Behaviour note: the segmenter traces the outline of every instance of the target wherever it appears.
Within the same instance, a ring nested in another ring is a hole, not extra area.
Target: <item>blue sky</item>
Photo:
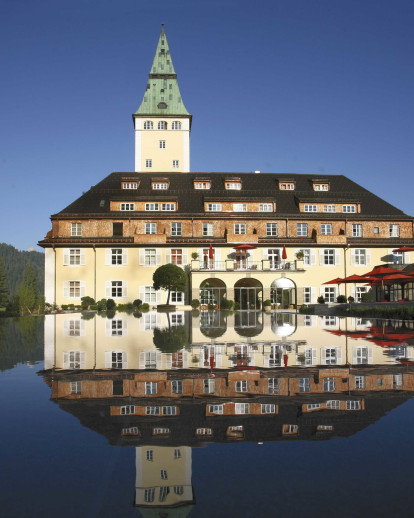
[[[51,227],[49,215],[58,212],[112,171],[133,171],[134,151],[132,113],[139,107],[163,21],[184,102],[193,117],[191,141],[191,171],[252,171],[259,168],[262,172],[344,174],[409,214],[413,214],[414,121],[414,2],[410,0],[277,0],[235,1],[159,0],[155,2],[135,0],[2,0],[0,4],[0,102],[1,240],[23,250],[35,246]]]

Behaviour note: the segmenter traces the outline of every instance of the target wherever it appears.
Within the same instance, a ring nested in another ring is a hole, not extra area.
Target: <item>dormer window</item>
[[[295,190],[295,183],[293,182],[279,182],[279,190]]]
[[[135,209],[135,204],[133,203],[121,203],[120,206],[120,210],[123,211],[134,211]]]
[[[313,185],[314,191],[329,191],[329,184],[327,183],[314,183]]]
[[[342,212],[345,213],[356,213],[356,205],[352,204],[347,204],[349,205],[343,205],[342,208]]]
[[[209,190],[211,187],[211,182],[209,181],[199,180],[201,181],[195,181],[194,184],[194,189],[199,190]]]
[[[235,180],[226,180],[225,183],[225,189],[228,190],[240,190],[242,189],[242,185],[241,181]]]
[[[152,185],[152,189],[155,190],[168,190],[169,187],[169,183],[167,182],[153,182]]]
[[[123,189],[134,190],[138,189],[138,183],[136,182],[122,182],[121,184],[121,188]]]
[[[318,212],[318,208],[316,204],[305,204],[304,207],[304,212]]]
[[[159,121],[158,124],[158,130],[167,130],[167,122],[165,121]]]
[[[151,121],[145,121],[144,124],[144,130],[153,130],[153,122]]]
[[[217,212],[222,211],[222,204],[220,203],[208,203],[207,206],[207,211]]]

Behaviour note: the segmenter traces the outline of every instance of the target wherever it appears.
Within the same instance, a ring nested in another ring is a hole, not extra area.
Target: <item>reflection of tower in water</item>
[[[162,446],[148,445],[136,448],[136,473],[135,506],[140,507],[141,515],[146,516],[146,509],[153,515],[155,510],[163,512],[159,516],[175,516],[174,509],[180,508],[180,516],[186,516],[195,502],[193,486],[191,482],[192,470],[192,449],[188,446],[174,446],[170,447]],[[186,511],[183,515],[183,510],[187,507]]]

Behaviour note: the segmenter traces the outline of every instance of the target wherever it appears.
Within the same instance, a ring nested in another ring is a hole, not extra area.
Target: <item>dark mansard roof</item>
[[[204,202],[276,202],[276,212],[272,213],[273,217],[306,217],[306,219],[317,219],[329,217],[329,219],[344,218],[344,213],[304,213],[299,211],[299,203],[361,203],[361,213],[347,215],[358,219],[383,217],[394,219],[412,219],[399,209],[388,203],[343,175],[332,175],[321,179],[320,175],[300,174],[291,175],[268,173],[222,173],[218,172],[178,173],[152,173],[114,172],[86,192],[79,198],[53,217],[88,217],[92,216],[102,218],[118,215],[124,217],[137,217],[145,212],[119,212],[110,211],[110,201],[176,201],[178,210],[172,213],[163,212],[162,216],[205,216]],[[242,188],[238,190],[225,190],[225,182],[232,179],[242,181]],[[194,190],[194,182],[198,180],[211,182],[211,188],[207,190]],[[153,190],[151,186],[153,181],[170,183],[168,190]],[[329,183],[329,191],[314,191],[313,182]],[[121,181],[140,183],[137,190],[121,188]],[[295,183],[295,190],[279,190],[279,182]],[[256,213],[242,213],[247,218],[269,217],[269,213]],[[229,212],[214,213],[214,218],[229,218]]]

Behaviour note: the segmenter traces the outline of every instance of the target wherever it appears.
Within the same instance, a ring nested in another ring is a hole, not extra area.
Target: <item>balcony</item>
[[[246,272],[259,271],[265,272],[273,271],[282,273],[283,272],[301,272],[306,271],[302,268],[298,268],[297,261],[278,261],[280,262],[266,260],[256,261],[243,260],[237,261],[232,259],[228,259],[224,261],[219,261],[211,260],[203,261],[195,260],[191,261],[191,271],[196,272],[214,271],[217,272],[233,272],[248,271]]]

